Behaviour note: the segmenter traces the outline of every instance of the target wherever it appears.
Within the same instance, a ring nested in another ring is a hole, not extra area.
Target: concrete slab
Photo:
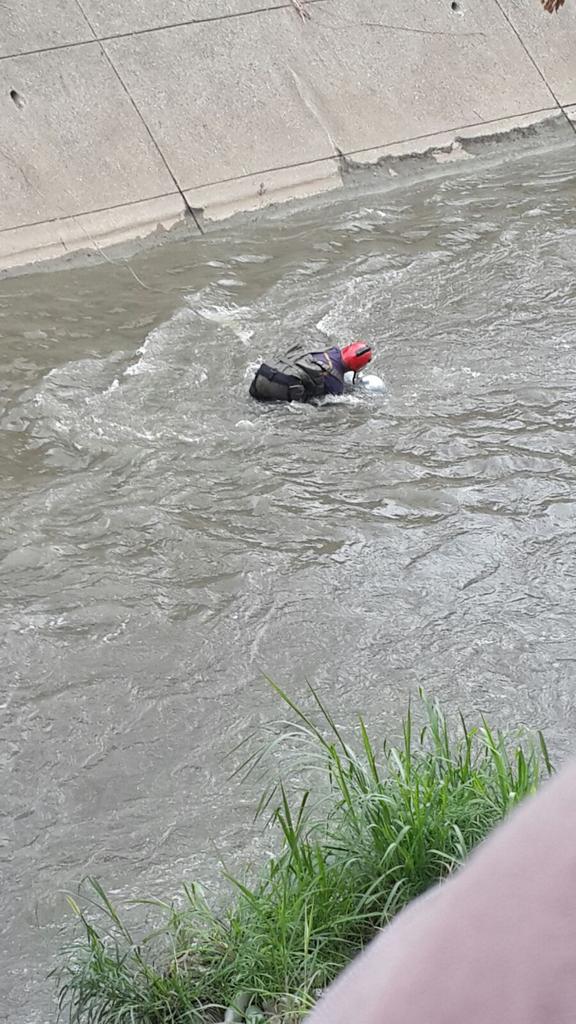
[[[82,0],[82,5],[97,34],[101,37],[178,24],[188,21],[218,19],[270,8],[288,5],[289,0],[123,0],[122,4],[116,0]],[[325,0],[305,0],[311,3],[327,1]],[[297,12],[292,8],[292,17],[298,17]]]
[[[240,211],[246,212],[264,209],[268,206],[323,193],[343,187],[337,158],[330,159],[290,168],[264,172],[217,185],[209,185],[187,191],[185,195],[190,207],[200,212],[204,221],[219,221]]]
[[[0,61],[0,119],[2,126],[0,145],[0,230],[120,205],[136,199],[150,198],[175,192],[174,183],[133,106],[96,42],[67,49],[49,51]]]
[[[408,5],[398,5],[396,0],[355,0],[353,7],[347,0],[337,0],[316,10],[310,26],[300,24],[294,28],[299,37],[300,64],[298,70],[303,98],[314,104],[339,148],[345,152],[361,151],[379,136],[383,144],[406,140],[439,131],[520,114],[551,106],[551,97],[516,36],[503,17],[495,0],[474,4],[466,0],[460,0],[453,12],[451,3],[414,0]]]
[[[185,189],[332,156],[336,152],[325,128],[299,95],[290,67],[294,60],[299,21],[284,9],[275,9],[250,17],[205,23],[114,40],[103,44],[160,146],[181,187]]]
[[[311,19],[304,22],[286,8],[266,10],[256,16],[204,23],[106,42],[106,47],[160,145],[181,187],[186,189],[325,158],[339,151],[348,153],[549,107],[552,101],[548,90],[495,1],[486,0],[469,11],[453,13],[450,4],[412,0],[409,15],[390,0],[330,0],[313,5]]]
[[[555,15],[547,14],[538,3],[530,0],[500,0],[501,6],[521,36],[525,45],[546,79],[559,102],[564,105],[576,103],[576,7],[570,1]]]
[[[148,238],[156,231],[170,229],[186,218],[186,208],[179,192],[161,199],[148,200],[94,213],[31,225],[0,232],[0,271],[34,262],[45,261],[80,251],[91,251],[101,255],[104,248],[136,239]],[[199,231],[190,218],[188,227],[191,233],[199,235]]]
[[[93,34],[76,0],[50,0],[50,4],[42,4],[35,0],[3,0],[0,4],[0,56],[15,55],[23,52],[85,40],[93,39]]]
[[[31,227],[25,226],[0,233],[0,272],[14,268],[28,265],[38,262],[57,259],[66,256],[67,249],[55,230],[54,221]]]

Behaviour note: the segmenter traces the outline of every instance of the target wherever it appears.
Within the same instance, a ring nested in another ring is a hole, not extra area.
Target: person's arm
[[[328,989],[306,1024],[573,1024],[576,1019],[576,766],[574,762],[513,813],[471,857],[465,868],[404,910]]]
[[[324,378],[324,387],[326,395],[342,395],[344,391],[344,383],[331,374],[327,374]]]

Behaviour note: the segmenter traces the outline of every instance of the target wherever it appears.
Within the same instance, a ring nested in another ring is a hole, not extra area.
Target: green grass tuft
[[[268,743],[245,760],[240,773],[256,771],[268,763],[270,753],[284,747],[284,780],[266,788],[258,811],[270,811],[270,822],[278,837],[278,850],[252,882],[226,876],[232,893],[223,910],[208,904],[199,885],[185,884],[178,901],[140,900],[158,920],[155,929],[136,938],[95,878],[87,881],[79,900],[68,898],[80,927],[76,938],[65,950],[57,973],[61,1011],[74,1024],[194,1024],[233,1018],[240,1021],[274,1020],[283,1024],[300,1021],[319,993],[376,932],[412,899],[452,872],[515,804],[536,789],[542,775],[553,771],[543,737],[495,735],[486,722],[470,729],[463,718],[451,729],[438,706],[421,693],[417,727],[411,707],[403,721],[402,743],[374,745],[360,719],[358,749],[352,748],[313,689],[320,722],[313,721],[276,684],[271,684],[292,713],[291,723],[279,723]]]

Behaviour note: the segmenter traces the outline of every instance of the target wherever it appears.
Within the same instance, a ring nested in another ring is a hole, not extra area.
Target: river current
[[[496,722],[542,727],[560,756],[571,749],[575,733],[576,431],[576,173],[573,147],[496,165],[482,165],[412,185],[228,228],[193,242],[175,242],[130,260],[0,282],[0,516],[1,686],[0,701],[0,1018],[15,1024],[47,1024],[55,1019],[48,973],[56,946],[71,932],[61,892],[93,873],[117,896],[173,893],[182,878],[212,877],[218,858],[243,861],[258,844],[251,821],[258,790],[231,780],[227,752],[259,725],[283,713],[263,676],[270,675],[300,700],[310,680],[346,728],[360,710],[374,732],[396,729],[409,695],[422,685],[446,706]],[[318,406],[258,407],[247,395],[251,366],[299,340],[311,347],[366,337],[378,350],[373,368],[387,384],[384,396],[354,395]]]

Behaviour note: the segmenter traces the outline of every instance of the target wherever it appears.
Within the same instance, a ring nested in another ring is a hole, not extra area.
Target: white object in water
[[[381,393],[386,390],[384,380],[375,374],[360,374],[356,380],[356,386],[373,393]]]

